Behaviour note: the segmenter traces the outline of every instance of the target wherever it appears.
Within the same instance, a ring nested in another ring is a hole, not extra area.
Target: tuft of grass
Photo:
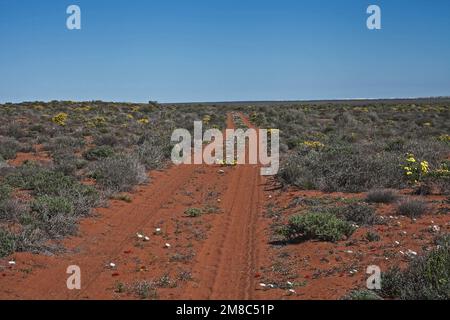
[[[290,241],[313,239],[335,242],[351,235],[355,229],[349,222],[340,219],[331,213],[320,213],[311,212],[301,215],[295,215],[290,218],[287,226],[283,227],[280,231],[285,238]]]
[[[399,203],[397,207],[397,214],[407,216],[411,218],[417,218],[422,216],[427,210],[427,203],[419,200],[410,199],[406,199]]]
[[[369,191],[366,197],[366,201],[370,203],[392,203],[397,200],[398,197],[394,190],[387,189],[376,189]]]

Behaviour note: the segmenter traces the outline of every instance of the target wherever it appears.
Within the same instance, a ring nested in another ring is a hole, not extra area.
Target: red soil
[[[287,207],[294,197],[360,197],[364,195],[333,194],[299,191],[272,191],[274,182],[261,176],[258,165],[240,165],[233,167],[198,165],[182,165],[151,173],[149,185],[139,187],[132,195],[132,203],[113,200],[108,208],[97,208],[95,216],[81,220],[78,236],[66,239],[62,243],[67,249],[66,253],[50,256],[42,254],[18,253],[7,259],[0,260],[0,299],[130,299],[138,297],[130,292],[118,290],[118,283],[131,284],[139,280],[155,281],[166,275],[177,282],[176,287],[167,282],[158,288],[158,299],[338,299],[353,288],[362,287],[366,280],[365,268],[371,264],[379,265],[383,270],[389,266],[405,265],[407,258],[398,251],[411,249],[420,253],[431,246],[433,235],[429,230],[430,225],[439,225],[443,231],[449,230],[448,215],[428,215],[414,222],[406,218],[390,219],[394,209],[389,205],[380,205],[378,214],[386,216],[388,224],[372,228],[382,236],[379,242],[368,242],[362,238],[369,228],[360,228],[349,241],[342,241],[337,244],[309,241],[294,245],[282,246],[270,243],[273,232],[271,227],[272,219],[266,215],[266,206],[270,203],[283,210],[283,219],[299,209]],[[81,268],[82,290],[68,290],[66,268],[74,264]],[[260,283],[281,285],[287,281],[297,283],[295,295],[285,289],[269,289],[261,287]],[[192,208],[219,208],[214,212],[193,218],[186,217],[185,209]],[[147,236],[151,239],[146,242],[136,236],[138,232]],[[8,259],[17,261],[14,266],[8,266]],[[232,118],[228,116],[228,127],[233,127]],[[190,273],[193,279],[180,279]],[[161,228],[161,233],[155,234],[155,228]],[[241,116],[247,125],[251,125],[248,120]],[[116,268],[108,267],[112,261]],[[358,272],[350,274],[354,268]],[[164,247],[167,242],[171,248]]]

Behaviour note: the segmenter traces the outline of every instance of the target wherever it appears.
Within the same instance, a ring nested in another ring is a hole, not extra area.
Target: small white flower
[[[160,233],[161,232],[161,228],[156,228],[155,231],[156,233]]]
[[[400,242],[399,241],[395,241],[394,244],[398,246],[399,244],[400,246]]]
[[[351,250],[346,250],[345,252],[349,254],[352,254],[354,252]]]
[[[16,263],[16,262],[12,260],[7,263],[10,265],[15,265]]]
[[[293,286],[293,283],[289,281],[287,281],[287,285],[292,286]]]
[[[144,236],[142,234],[138,233],[136,234],[139,239],[142,239]]]
[[[165,243],[165,247],[168,248],[172,247],[171,246],[169,243]]]
[[[289,293],[294,294],[297,292],[293,289],[289,289],[289,291],[288,289]]]
[[[116,264],[112,262],[110,264],[109,262],[109,267],[114,268],[116,267]]]
[[[272,284],[267,285],[271,288],[272,288],[276,287]]]
[[[144,242],[145,240],[146,242],[151,240],[150,239],[148,236],[145,236],[144,238]]]
[[[399,251],[400,254],[404,255],[405,253],[403,251]]]
[[[439,232],[440,231],[440,227],[437,225],[433,225],[431,229],[433,232]]]
[[[264,287],[264,289],[267,285],[263,283],[258,284],[261,286],[259,287]]]
[[[225,171],[221,169],[217,172],[220,174],[226,173],[225,172]]]

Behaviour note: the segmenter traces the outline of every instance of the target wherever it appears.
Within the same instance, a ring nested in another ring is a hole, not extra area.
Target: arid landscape
[[[450,98],[396,100],[218,103],[185,104],[82,102],[65,101],[10,103],[0,105],[0,299],[214,299],[275,299],[450,299]],[[194,121],[202,121],[204,129],[251,128],[280,129],[280,171],[274,176],[261,176],[259,164],[173,165],[170,159],[172,149],[171,134],[175,128],[193,129]],[[381,271],[381,290],[368,290],[366,284],[368,266],[378,266]],[[67,267],[75,265],[81,269],[81,290],[69,290]]]

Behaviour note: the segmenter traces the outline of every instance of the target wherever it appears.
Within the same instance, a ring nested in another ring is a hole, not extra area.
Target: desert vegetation
[[[65,250],[64,241],[79,235],[81,220],[99,219],[88,223],[96,227],[82,235],[90,246],[100,248],[93,271],[104,276],[96,281],[115,297],[146,299],[200,297],[237,297],[302,299],[449,299],[448,243],[450,199],[450,102],[447,98],[399,101],[356,101],[328,102],[161,104],[150,102],[145,104],[59,101],[0,105],[0,255],[14,266],[18,253],[23,252],[57,256]],[[252,125],[261,128],[280,130],[281,166],[277,176],[266,178],[259,177],[259,167],[219,163],[174,169],[169,160],[172,147],[170,137],[175,128],[193,129],[194,121],[202,121],[204,130],[211,128],[225,129],[227,125],[244,129]],[[382,270],[382,290],[365,289],[365,267],[378,264]],[[86,250],[79,243],[75,250]]]

